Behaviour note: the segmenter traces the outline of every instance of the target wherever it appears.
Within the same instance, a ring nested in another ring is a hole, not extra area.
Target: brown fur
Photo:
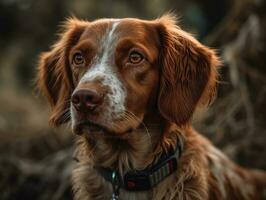
[[[117,170],[122,174],[132,170],[142,170],[156,161],[162,153],[176,146],[177,142],[183,144],[183,150],[177,171],[156,186],[152,190],[141,192],[130,192],[120,189],[120,199],[186,200],[227,199],[235,200],[248,199],[256,200],[263,199],[262,195],[266,188],[266,173],[259,171],[253,171],[241,168],[228,159],[224,154],[213,146],[210,142],[195,131],[191,125],[191,120],[196,108],[210,103],[216,95],[217,67],[220,63],[215,51],[202,45],[198,41],[175,25],[176,21],[173,16],[167,15],[156,20],[150,21],[135,19],[123,19],[119,25],[117,32],[119,39],[112,66],[116,69],[118,75],[127,89],[127,110],[133,114],[117,121],[110,129],[113,134],[83,133],[77,137],[77,157],[79,161],[76,168],[73,172],[73,187],[75,200],[110,199],[112,193],[111,184],[98,174],[94,167],[99,166],[111,168]],[[41,56],[38,74],[38,85],[47,97],[52,106],[51,124],[59,125],[69,120],[70,97],[75,88],[95,88],[104,93],[109,89],[100,87],[100,81],[78,85],[78,82],[87,69],[74,69],[70,61],[76,48],[85,52],[85,62],[89,65],[93,56],[100,51],[100,41],[104,34],[106,29],[112,25],[112,21],[107,19],[89,22],[72,19],[67,22],[65,30],[60,39],[52,48],[50,52],[45,53]],[[128,66],[124,69],[127,52],[133,44],[138,45],[145,53],[147,60],[140,66]],[[104,110],[105,103],[101,111],[97,114],[97,118]]]

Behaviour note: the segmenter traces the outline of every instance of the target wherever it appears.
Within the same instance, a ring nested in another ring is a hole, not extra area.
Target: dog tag
[[[117,195],[113,193],[112,196],[111,200],[119,200],[119,199],[118,195]]]
[[[114,171],[112,174],[112,183],[113,193],[111,199],[112,200],[119,200],[119,188],[120,190],[119,181],[118,174]]]

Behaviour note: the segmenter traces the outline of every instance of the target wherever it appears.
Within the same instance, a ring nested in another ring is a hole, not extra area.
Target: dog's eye
[[[130,53],[129,56],[129,62],[133,64],[137,64],[141,62],[142,61],[144,57],[139,53],[135,51],[134,51]]]
[[[72,63],[76,65],[80,65],[84,64],[85,60],[83,56],[80,52],[78,52],[74,54],[73,58]]]

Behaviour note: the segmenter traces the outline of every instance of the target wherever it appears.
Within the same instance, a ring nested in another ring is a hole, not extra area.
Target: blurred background
[[[260,0],[133,0],[74,0],[0,0],[0,196],[0,200],[36,199],[45,200],[72,199],[70,183],[70,171],[75,163],[72,158],[74,142],[70,129],[66,126],[55,130],[48,126],[49,107],[45,101],[34,88],[34,77],[40,52],[49,50],[49,46],[57,40],[58,26],[68,17],[73,15],[79,18],[90,20],[105,17],[136,17],[148,19],[152,19],[160,16],[164,13],[170,11],[180,16],[180,27],[194,34],[202,43],[217,49],[224,62],[224,66],[220,71],[221,75],[218,96],[214,104],[203,114],[194,123],[198,130],[209,138],[233,160],[246,167],[266,169],[266,56],[266,0]]]

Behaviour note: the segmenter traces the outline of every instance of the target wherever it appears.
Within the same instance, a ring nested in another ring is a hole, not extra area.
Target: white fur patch
[[[116,43],[118,37],[114,32],[119,22],[114,22],[111,28],[107,30],[106,34],[102,40],[102,48],[103,52],[101,58],[98,54],[94,59],[94,63],[91,68],[87,71],[81,79],[79,83],[90,82],[99,79],[101,80],[101,84],[110,88],[110,93],[106,94],[106,99],[108,103],[106,112],[103,114],[107,120],[111,119],[116,118],[125,111],[125,105],[126,91],[121,82],[118,78],[116,73],[111,67],[109,62],[115,60],[113,59]]]

